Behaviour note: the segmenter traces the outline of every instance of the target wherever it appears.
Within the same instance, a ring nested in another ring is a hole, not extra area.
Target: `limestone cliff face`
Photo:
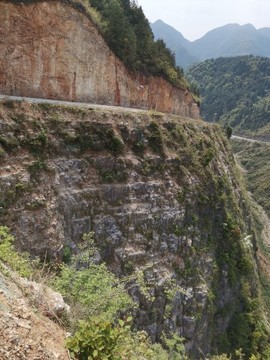
[[[192,358],[199,359],[204,354],[220,349],[222,339],[226,339],[231,323],[243,308],[241,284],[249,282],[251,277],[245,258],[247,251],[242,241],[246,235],[253,235],[244,220],[248,213],[235,171],[233,157],[219,129],[203,122],[172,116],[109,112],[7,102],[0,104],[0,221],[11,228],[17,238],[17,246],[39,256],[61,259],[67,247],[74,252],[84,232],[93,231],[100,256],[117,275],[130,274],[136,269],[142,269],[146,280],[152,290],[152,300],[146,299],[137,289],[133,289],[133,296],[138,302],[137,327],[146,329],[154,340],[158,340],[164,329],[175,331],[187,339],[186,346]],[[176,290],[168,288],[168,281]]]
[[[174,87],[161,78],[146,77],[141,74],[129,73],[120,61],[114,56],[89,18],[82,12],[78,10],[68,1],[42,1],[34,2],[24,1],[20,2],[0,1],[0,93],[4,94],[88,102],[150,109],[197,118],[199,117],[199,109],[188,90]]]

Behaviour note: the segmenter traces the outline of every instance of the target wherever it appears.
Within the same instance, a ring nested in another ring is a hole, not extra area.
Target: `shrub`
[[[66,300],[72,307],[74,313],[75,321],[89,316],[97,316],[107,321],[113,321],[120,309],[122,312],[135,305],[124,287],[124,282],[122,282],[112,273],[108,270],[105,264],[94,264],[92,257],[96,250],[94,246],[93,233],[84,234],[83,242],[79,247],[80,254],[71,256],[71,265],[63,264],[59,275],[54,279],[53,286],[63,295]]]
[[[18,272],[21,276],[25,277],[29,277],[32,273],[32,269],[30,259],[26,253],[18,253],[15,249],[13,244],[14,238],[10,233],[9,229],[4,226],[0,226],[0,260],[5,264],[9,266],[13,270]]]
[[[159,126],[156,122],[152,121],[148,127],[149,132],[148,137],[148,141],[149,145],[153,151],[161,155],[162,156],[164,156],[164,146],[162,134]]]
[[[121,311],[127,310],[133,303],[126,291],[123,284],[110,272],[108,270],[104,264],[98,265],[92,264],[87,268],[83,268],[78,270],[74,267],[66,265],[62,266],[60,274],[54,281],[54,285],[59,292],[63,295],[67,302],[73,306],[77,320],[87,316],[98,316],[108,320],[113,320],[118,312]]]
[[[36,160],[28,166],[28,170],[31,176],[31,180],[37,179],[40,174],[42,170],[47,170],[47,166],[45,162],[41,159],[38,159]]]
[[[66,346],[69,350],[72,358],[76,357],[78,360],[91,359],[108,359],[114,360],[119,359],[119,351],[120,353],[119,345],[127,335],[128,328],[124,326],[123,321],[117,326],[113,326],[111,322],[106,321],[92,320],[90,319],[86,321],[80,321],[74,336],[68,338],[66,342]]]
[[[173,359],[161,345],[157,344],[152,345],[146,333],[142,331],[140,332],[132,332],[129,324],[133,318],[129,317],[126,321],[120,320],[115,325],[107,321],[100,321],[97,319],[93,320],[81,321],[75,334],[67,339],[66,346],[69,349],[71,357],[81,360],[89,359],[106,360],[104,359],[117,360],[123,359],[136,360],[140,359],[149,360],[166,360]],[[178,360],[185,358],[177,356]]]

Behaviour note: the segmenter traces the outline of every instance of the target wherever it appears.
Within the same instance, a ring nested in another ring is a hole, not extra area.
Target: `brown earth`
[[[21,278],[8,270],[4,271],[1,264],[0,277],[0,360],[64,360],[69,359],[68,353],[64,346],[66,334],[64,330],[47,316],[53,317],[53,307],[58,306],[59,298],[63,301],[60,295],[53,292],[47,288],[33,282],[29,282]]]
[[[174,87],[161,78],[151,76],[147,77],[137,73],[129,73],[120,60],[113,54],[96,28],[84,12],[80,11],[70,2],[52,1],[24,2],[0,1],[0,94],[13,95],[89,102],[93,103],[117,105],[147,109],[152,109],[163,112],[178,114],[195,118],[199,118],[199,109],[188,90]]]

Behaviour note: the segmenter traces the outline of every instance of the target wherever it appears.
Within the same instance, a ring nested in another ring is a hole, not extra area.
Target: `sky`
[[[172,26],[176,29],[181,32],[183,36],[189,40],[195,40],[206,34],[210,30],[231,23],[237,23],[241,25],[251,23],[255,28],[270,27],[270,0],[137,0],[138,4],[142,7],[146,16],[151,23],[159,19]]]

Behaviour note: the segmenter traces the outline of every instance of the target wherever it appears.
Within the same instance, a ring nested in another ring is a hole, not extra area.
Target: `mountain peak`
[[[189,43],[189,41],[180,32],[170,25],[169,25],[160,19],[159,19],[154,22],[154,23],[150,24],[156,40],[157,39],[161,39],[165,41],[168,47],[174,50],[174,48],[180,46],[178,45],[185,46]]]
[[[176,61],[177,65],[186,68],[197,62],[212,58],[233,56],[248,55],[253,55],[270,57],[270,28],[264,28],[257,30],[253,25],[249,23],[242,25],[235,23],[230,23],[211,30],[202,37],[201,38],[191,42],[184,38],[182,34],[171,26],[165,23],[161,20],[157,20],[152,26],[152,30],[156,39],[163,39],[168,47],[175,52]]]

